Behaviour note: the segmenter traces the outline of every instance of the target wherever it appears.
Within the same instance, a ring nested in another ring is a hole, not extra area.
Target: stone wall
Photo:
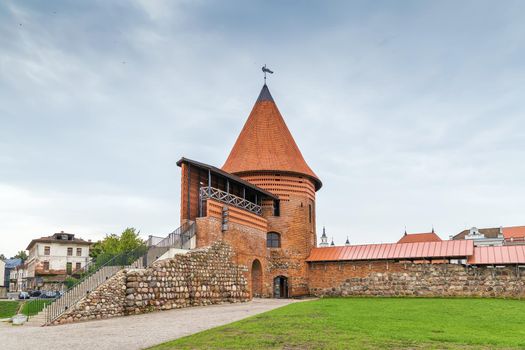
[[[248,282],[244,275],[247,270],[246,266],[240,266],[232,263],[233,251],[231,246],[223,242],[217,242],[213,246],[193,251],[184,255],[178,255],[171,259],[164,260],[156,263],[149,269],[138,271],[131,271],[127,273],[126,306],[126,312],[136,314],[158,310],[166,310],[177,308],[215,304],[226,302],[241,302],[249,300]]]
[[[250,300],[248,282],[245,276],[248,270],[246,266],[236,264],[233,260],[234,254],[231,246],[224,242],[218,242],[209,247],[195,250],[183,255],[177,255],[173,258],[157,262],[147,269],[123,270],[101,285],[55,321],[54,324],[60,324],[149,312],[153,311],[230,302],[242,302]]]
[[[453,264],[417,264],[382,261],[380,262],[350,262],[310,263],[309,270],[309,287],[311,295],[320,296],[400,296],[451,297],[490,297],[521,298],[525,297],[525,271],[519,271],[514,267],[496,268],[480,267],[476,268]]]
[[[62,324],[89,320],[110,318],[125,315],[126,285],[126,271],[122,270],[89,294],[73,307],[57,319],[53,324]]]

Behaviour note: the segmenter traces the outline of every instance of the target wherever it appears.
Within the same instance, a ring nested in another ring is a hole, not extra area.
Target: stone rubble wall
[[[235,265],[232,261],[233,251],[230,245],[223,242],[218,242],[210,247],[196,250],[184,255],[178,255],[171,259],[164,260],[154,264],[151,268],[141,271],[132,271],[127,274],[126,305],[126,313],[131,314],[138,314],[152,311],[215,304],[227,302],[231,303],[248,301],[250,299],[247,280],[244,275],[247,271],[247,267]]]
[[[68,311],[52,323],[56,325],[60,324],[99,319],[105,319],[125,315],[126,281],[126,271],[124,270],[119,272],[82,299]]]
[[[247,280],[245,276],[248,270],[246,266],[232,263],[233,251],[231,246],[224,242],[218,242],[209,247],[199,249],[168,259],[157,262],[147,269],[122,270],[84,298],[72,308],[52,323],[55,325],[60,324],[115,317],[161,310],[223,303],[228,302],[232,303],[249,301],[250,297]]]
[[[525,297],[525,271],[510,267],[499,268],[479,267],[474,268],[455,264],[421,264],[386,262],[366,262],[322,263],[310,264],[309,273],[309,286],[311,294],[317,296],[412,296],[435,297],[480,297],[521,298]]]

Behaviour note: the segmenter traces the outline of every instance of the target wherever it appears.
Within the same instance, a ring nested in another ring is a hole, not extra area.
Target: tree
[[[145,245],[145,243],[139,236],[140,232],[136,232],[135,228],[126,228],[121,235],[118,247],[119,251],[122,252],[134,250]]]
[[[25,252],[27,251],[22,250],[18,252],[13,258],[13,259],[17,259],[18,258],[22,260],[22,262],[26,261],[28,257],[27,253]]]
[[[4,254],[0,254],[0,260],[6,260],[6,258]]]
[[[121,234],[120,236],[115,234],[106,235],[104,239],[95,243],[90,250],[90,255],[93,259],[103,255],[106,256],[114,256],[126,252],[130,252],[145,246],[145,243],[139,236],[140,231],[138,231],[134,228],[126,228]]]

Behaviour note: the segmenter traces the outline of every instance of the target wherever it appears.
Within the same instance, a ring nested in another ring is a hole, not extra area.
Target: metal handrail
[[[201,200],[214,199],[224,203],[229,204],[234,206],[248,211],[258,215],[262,215],[262,206],[222,190],[210,186],[200,187],[200,196]]]
[[[178,244],[180,240],[180,249],[181,247],[182,249],[184,244],[183,239],[186,235],[191,233],[185,231],[192,231],[191,234],[192,236],[194,234],[193,230],[189,230],[195,227],[193,222],[186,222],[180,227],[171,233],[166,237],[155,245],[157,247],[168,247],[173,248],[179,246]]]

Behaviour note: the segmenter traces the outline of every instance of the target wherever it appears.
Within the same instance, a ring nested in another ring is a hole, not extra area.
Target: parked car
[[[42,292],[39,290],[33,290],[35,291],[30,291],[29,294],[31,297],[37,298],[41,296]]]
[[[47,291],[43,292],[40,296],[42,298],[56,298],[57,296],[56,292],[52,291]]]
[[[18,298],[21,299],[30,299],[30,296],[28,292],[20,292]]]

